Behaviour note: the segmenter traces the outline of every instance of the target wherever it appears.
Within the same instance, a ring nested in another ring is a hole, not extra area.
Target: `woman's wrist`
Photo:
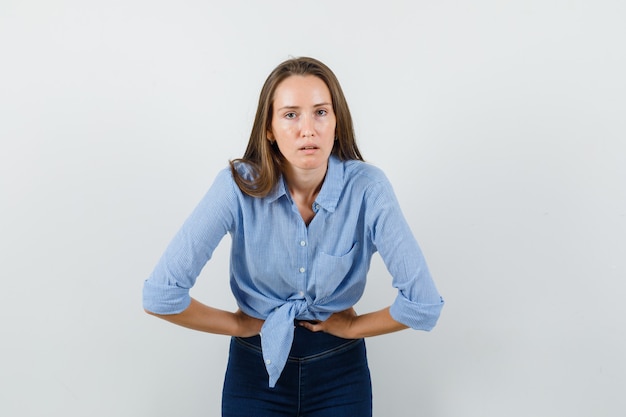
[[[234,336],[241,337],[249,337],[258,335],[260,332],[264,321],[250,316],[246,314],[240,310],[236,311],[238,312],[233,313],[236,319],[237,325],[236,327],[237,329]]]

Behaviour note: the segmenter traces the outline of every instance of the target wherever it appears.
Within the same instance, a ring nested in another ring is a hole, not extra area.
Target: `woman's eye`
[[[328,114],[327,110],[321,109],[317,111],[317,115],[320,116],[324,116]]]
[[[285,118],[290,119],[292,119],[296,117],[296,114],[294,112],[290,112],[285,114]]]

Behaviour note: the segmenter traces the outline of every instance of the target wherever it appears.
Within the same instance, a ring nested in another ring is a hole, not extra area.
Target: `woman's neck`
[[[304,221],[307,226],[315,215],[312,206],[320,191],[326,174],[327,166],[322,169],[316,170],[296,171],[292,169],[287,169],[284,173],[288,190]]]
[[[284,172],[285,177],[288,189],[291,195],[299,200],[313,202],[317,196],[322,186],[327,170],[327,165],[314,170],[303,170],[295,169],[292,167],[287,167]]]

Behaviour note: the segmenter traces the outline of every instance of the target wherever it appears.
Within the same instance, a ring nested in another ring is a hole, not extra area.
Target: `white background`
[[[359,144],[366,158],[388,174],[447,304],[433,333],[407,331],[368,340],[377,416],[482,417],[587,417],[622,416],[626,407],[626,282],[626,3],[620,0],[570,1],[309,1],[50,1],[0,1],[0,416],[218,416],[228,338],[189,331],[145,315],[141,306],[141,287],[168,242],[228,160],[243,155],[262,82],[274,66],[290,56],[310,55],[328,63],[341,81],[355,120]],[[224,239],[192,294],[210,305],[234,309],[228,282],[228,239]],[[381,261],[375,257],[366,295],[356,309],[362,312],[387,306],[395,295]]]

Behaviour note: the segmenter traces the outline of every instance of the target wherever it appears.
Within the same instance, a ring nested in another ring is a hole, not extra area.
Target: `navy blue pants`
[[[222,417],[273,417],[277,416],[302,417],[372,417],[372,394],[370,374],[367,362],[365,343],[363,339],[343,339],[328,334],[311,332],[301,326],[296,326],[294,340],[288,361],[275,387],[268,388],[268,375],[264,365],[260,345],[260,337],[241,338],[233,337],[231,342],[229,359],[225,378],[222,401]]]

